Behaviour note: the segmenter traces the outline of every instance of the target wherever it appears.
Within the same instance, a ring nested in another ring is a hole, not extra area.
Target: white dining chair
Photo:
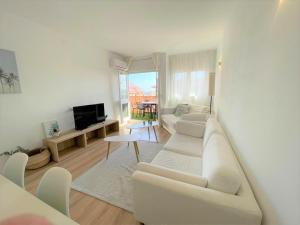
[[[27,164],[28,160],[28,156],[27,154],[18,152],[10,156],[8,160],[6,162],[3,169],[3,175],[10,180],[19,186],[23,188],[25,187],[24,182],[25,168]]]
[[[64,168],[58,167],[53,167],[46,172],[43,176],[41,180],[37,189],[37,194],[36,192],[37,197],[49,205],[61,212],[67,216],[70,216],[69,209],[69,200],[70,188],[72,180],[72,176],[70,172]]]

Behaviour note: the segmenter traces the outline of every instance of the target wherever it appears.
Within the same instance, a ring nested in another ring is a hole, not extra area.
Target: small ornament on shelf
[[[60,135],[61,133],[60,127],[59,126],[58,121],[54,120],[50,121],[48,121],[43,123],[44,131],[47,138],[50,138],[56,136],[56,137]]]

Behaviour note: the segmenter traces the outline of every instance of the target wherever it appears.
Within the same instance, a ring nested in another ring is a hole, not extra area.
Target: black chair
[[[157,104],[153,104],[152,106],[151,104],[152,119],[156,120],[157,118],[158,120],[158,115]]]
[[[145,107],[143,103],[137,103],[137,105],[138,115],[141,116],[141,114],[144,118],[145,112]]]

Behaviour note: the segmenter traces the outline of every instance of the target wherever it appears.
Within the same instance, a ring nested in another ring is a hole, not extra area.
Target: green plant
[[[4,152],[0,154],[0,156],[6,155],[10,155],[9,156],[14,154],[18,152],[21,152],[27,154],[31,151],[28,149],[24,149],[23,147],[19,146],[18,145],[17,149],[9,151]]]
[[[139,120],[148,121],[154,121],[156,120],[155,115],[153,119],[153,114],[152,116],[149,112],[145,112],[144,115],[138,113],[132,112],[131,113],[131,119]]]

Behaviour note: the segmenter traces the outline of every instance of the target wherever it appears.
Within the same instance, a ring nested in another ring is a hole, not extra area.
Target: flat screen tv
[[[73,107],[73,112],[75,124],[75,129],[78,130],[82,130],[93,124],[99,123],[105,121],[106,117],[105,114],[104,103],[99,103],[101,104],[85,105],[81,106],[77,106]]]

